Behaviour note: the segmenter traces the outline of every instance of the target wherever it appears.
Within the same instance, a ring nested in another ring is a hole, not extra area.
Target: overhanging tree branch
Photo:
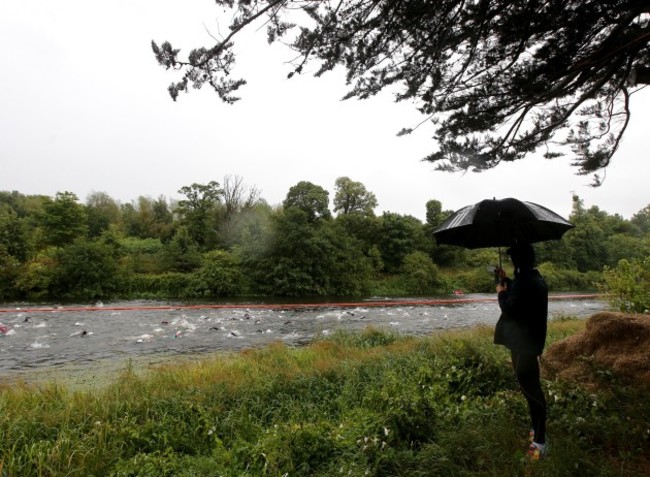
[[[444,170],[488,169],[504,161],[522,159],[540,147],[549,148],[548,157],[570,154],[580,174],[598,171],[608,165],[630,120],[630,108],[613,109],[617,97],[627,106],[636,86],[650,83],[650,9],[646,0],[566,0],[562,2],[501,0],[481,1],[449,0],[343,0],[331,1],[270,0],[216,0],[219,5],[231,7],[236,16],[225,39],[209,48],[194,49],[184,61],[168,43],[151,45],[161,66],[184,73],[180,82],[170,85],[170,93],[175,100],[179,92],[208,82],[225,102],[237,101],[231,94],[246,82],[228,78],[235,58],[231,48],[237,34],[265,15],[269,20],[267,27],[269,41],[275,41],[294,29],[283,20],[299,10],[307,14],[310,23],[304,21],[290,43],[301,59],[294,71],[300,73],[309,62],[317,63],[316,77],[340,65],[347,70],[347,81],[351,88],[344,98],[366,98],[388,88],[402,88],[395,93],[396,100],[417,99],[417,108],[432,125],[439,149],[425,158]],[[606,123],[605,129],[589,127],[590,115],[596,124]]]

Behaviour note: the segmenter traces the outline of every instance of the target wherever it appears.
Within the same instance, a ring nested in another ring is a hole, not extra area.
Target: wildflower
[[[465,395],[462,395],[460,399],[462,400],[460,401],[465,401],[467,399]]]
[[[384,428],[384,432],[385,436],[388,436],[390,432],[390,430],[388,428],[384,427],[383,430]]]

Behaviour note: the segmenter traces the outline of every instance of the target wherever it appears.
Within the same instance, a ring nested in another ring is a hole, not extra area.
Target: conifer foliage
[[[215,45],[193,49],[186,58],[168,42],[151,45],[161,66],[180,71],[181,79],[168,87],[173,100],[190,85],[197,89],[207,83],[229,104],[239,99],[234,94],[246,81],[229,77],[236,58],[233,49],[238,33],[265,24],[269,42],[284,41],[299,53],[289,76],[302,72],[306,63],[316,64],[316,77],[341,65],[347,72],[349,91],[345,98],[368,98],[389,87],[398,100],[414,101],[424,118],[422,122],[433,122],[437,149],[425,158],[444,170],[487,170],[504,161],[517,160],[542,147],[548,158],[570,154],[579,174],[590,174],[606,167],[616,151],[630,119],[630,96],[650,80],[650,4],[644,0],[349,0],[330,1],[268,0],[215,0],[224,18],[233,18],[228,32],[215,39]],[[415,127],[405,127],[400,134],[411,133]]]

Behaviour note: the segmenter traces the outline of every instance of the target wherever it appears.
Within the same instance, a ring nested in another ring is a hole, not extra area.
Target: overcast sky
[[[165,88],[178,77],[157,65],[149,42],[166,40],[186,52],[194,46],[211,44],[208,32],[217,35],[215,20],[220,13],[211,0],[117,0],[109,2],[82,0],[0,0],[0,167],[0,190],[53,196],[59,191],[73,191],[83,202],[90,191],[104,192],[124,203],[141,196],[179,198],[178,188],[195,183],[222,182],[225,175],[235,175],[261,190],[261,196],[273,205],[281,203],[290,187],[303,180],[323,186],[333,199],[335,179],[344,176],[363,183],[378,199],[377,213],[388,211],[425,218],[425,203],[432,198],[441,201],[444,209],[456,209],[484,198],[514,197],[542,204],[565,216],[570,213],[573,193],[608,213],[619,213],[627,219],[650,203],[648,184],[650,176],[650,88],[633,96],[631,124],[600,188],[590,188],[590,176],[577,176],[568,159],[547,160],[531,158],[478,174],[441,173],[420,159],[436,149],[428,124],[409,136],[397,137],[399,129],[417,124],[422,119],[412,104],[394,103],[389,93],[366,101],[340,100],[346,90],[340,71],[318,79],[308,75],[286,79],[292,52],[281,47],[266,47],[264,30],[248,37],[239,47],[238,71],[249,81],[240,91],[243,99],[234,105],[223,104],[211,90],[194,91],[173,103]]]

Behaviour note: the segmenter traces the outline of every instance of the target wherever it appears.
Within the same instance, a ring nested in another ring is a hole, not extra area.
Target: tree
[[[347,177],[338,177],[335,182],[336,190],[334,200],[334,212],[339,212],[342,214],[359,213],[368,216],[374,216],[374,209],[378,204],[375,194],[366,190],[365,186],[360,182],[353,181]]]
[[[205,253],[202,265],[195,273],[197,284],[195,287],[195,292],[202,296],[224,296],[240,294],[246,290],[246,280],[241,270],[238,258],[229,252],[216,250]]]
[[[459,247],[439,244],[435,243],[433,232],[437,227],[453,213],[452,209],[443,211],[441,202],[437,200],[429,200],[426,204],[426,222],[424,226],[424,230],[425,236],[435,244],[431,248],[430,255],[434,262],[438,265],[448,266],[455,262],[460,261],[461,257],[465,254],[465,249]]]
[[[172,236],[174,231],[173,214],[165,197],[161,195],[153,202],[152,207],[153,221],[150,232],[151,236],[160,238],[162,240],[169,240]]]
[[[360,295],[368,292],[370,279],[373,270],[369,259],[363,254],[360,242],[347,235],[332,221],[314,222],[306,211],[298,207],[288,207],[284,213],[276,215],[274,222],[271,243],[264,253],[259,255],[257,262],[250,270],[250,274],[263,292],[275,295],[294,296],[325,295]]]
[[[91,241],[84,238],[79,238],[72,243],[61,248],[56,249],[54,257],[55,264],[52,268],[48,291],[51,297],[78,298],[104,298],[112,296],[119,288],[120,284],[119,267],[112,247],[97,240]]]
[[[185,225],[190,236],[202,249],[207,249],[212,240],[215,233],[215,228],[211,222],[214,217],[216,211],[216,207],[220,202],[223,195],[223,191],[220,187],[219,183],[215,181],[211,181],[207,184],[202,184],[194,183],[190,186],[184,186],[178,192],[186,196],[186,198],[178,202],[177,211],[182,218],[181,222]]]
[[[177,229],[175,234],[169,243],[164,246],[163,251],[163,263],[170,271],[185,272],[191,272],[200,267],[202,263],[202,257],[195,242],[192,239],[186,227],[182,226]]]
[[[119,223],[121,217],[119,205],[105,192],[92,192],[86,199],[86,209],[88,228],[88,236],[92,238],[101,236],[102,232],[108,229],[109,225]]]
[[[605,241],[606,237],[597,214],[593,213],[598,211],[593,209],[586,210],[582,200],[577,196],[573,196],[573,209],[572,213],[569,217],[569,221],[575,225],[575,228],[570,230],[563,238],[566,242],[573,252],[573,259],[577,267],[580,272],[585,272],[589,270],[601,270],[606,261],[606,254]]]
[[[643,313],[647,314],[650,309],[650,256],[644,259],[620,260],[616,268],[605,267],[603,275],[604,283],[601,287],[606,294],[612,307],[626,313]]]
[[[650,233],[650,204],[632,216],[631,223],[638,228],[640,234],[645,235]]]
[[[222,194],[223,202],[225,209],[225,219],[228,220],[236,213],[246,209],[250,209],[259,202],[261,193],[255,186],[247,186],[243,181],[242,177],[235,175],[224,175]]]
[[[319,186],[307,181],[302,181],[291,187],[283,203],[283,207],[287,209],[291,207],[295,207],[304,211],[307,215],[309,221],[313,222],[320,219],[331,219],[331,214],[329,207],[329,192]]]
[[[30,239],[30,233],[26,219],[18,217],[14,211],[0,212],[0,249],[6,254],[22,262],[26,261],[32,249],[32,243]]]
[[[403,260],[406,255],[416,251],[422,246],[425,241],[421,222],[415,217],[388,212],[385,212],[382,216],[382,223],[379,247],[386,271],[390,273],[397,273],[402,265]]]
[[[78,203],[78,198],[73,192],[57,192],[54,200],[46,203],[42,220],[47,242],[52,245],[57,246],[63,246],[71,243],[76,239],[85,236],[87,232],[86,217],[86,213],[84,207]]]
[[[345,98],[366,98],[390,87],[398,86],[397,101],[415,101],[421,113],[436,126],[434,137],[440,148],[425,158],[444,170],[490,169],[503,161],[519,160],[540,147],[554,147],[545,154],[551,158],[571,150],[579,173],[587,174],[606,167],[616,151],[630,119],[629,100],[637,85],[650,83],[650,6],[646,0],[572,0],[560,1],[470,0],[410,0],[341,0],[337,2],[306,0],[215,0],[232,20],[227,34],[212,46],[193,49],[185,60],[169,42],[151,45],[160,65],[181,72],[181,79],[168,87],[174,101],[182,91],[209,84],[224,101],[231,103],[239,99],[233,95],[246,81],[229,77],[235,58],[234,38],[243,30],[265,23],[269,42],[286,41],[298,52],[291,74],[300,73],[308,62],[318,63],[317,77],[341,64],[347,71],[347,82],[353,86]],[[290,39],[283,38],[296,26],[299,31]]]
[[[261,192],[255,187],[246,185],[240,176],[225,175],[223,182],[223,206],[221,210],[218,233],[220,246],[231,247],[238,241],[241,231],[254,221],[259,211],[255,208],[263,202],[260,198]]]
[[[402,265],[402,272],[405,276],[405,279],[410,292],[418,294],[430,293],[436,291],[436,287],[440,286],[440,276],[438,266],[434,264],[429,256],[420,251],[415,251],[405,256]]]

